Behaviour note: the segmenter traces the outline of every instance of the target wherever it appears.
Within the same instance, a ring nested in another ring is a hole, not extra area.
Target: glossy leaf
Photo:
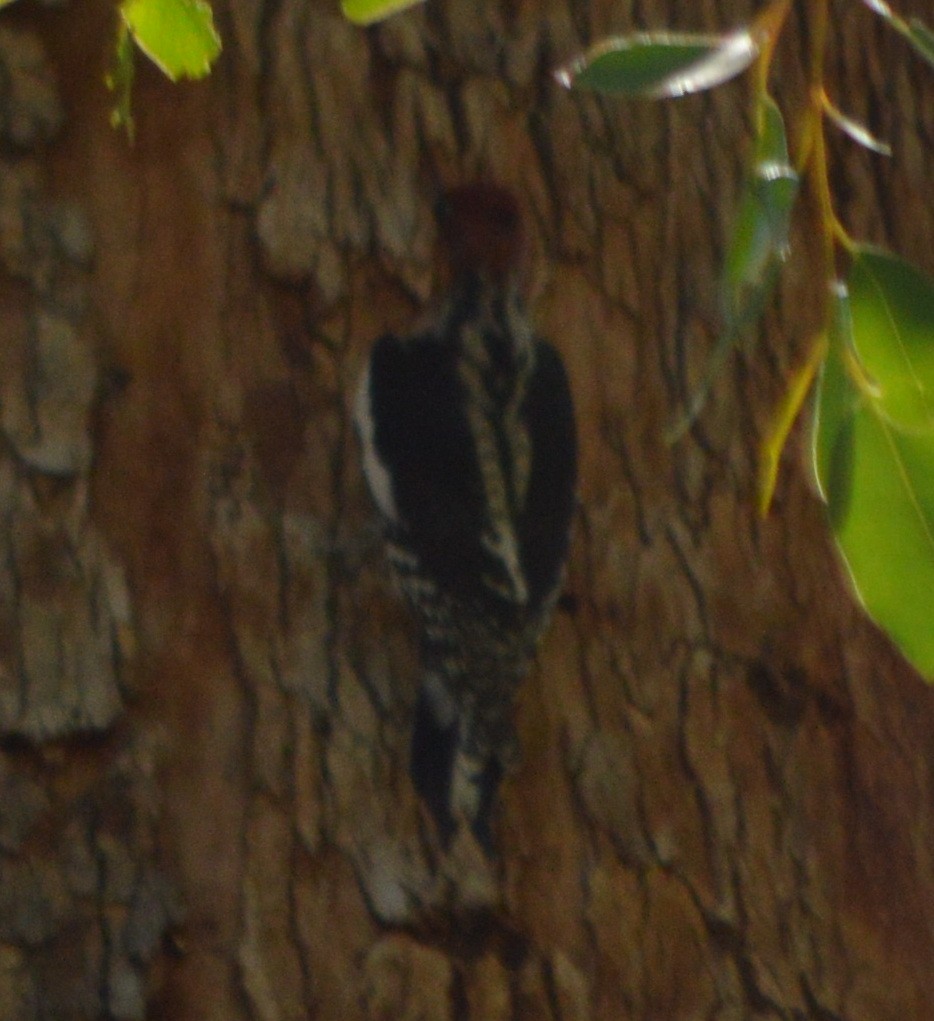
[[[929,679],[934,679],[934,630],[931,626],[931,606],[934,599],[934,430],[907,433],[894,427],[880,409],[880,402],[859,379],[862,369],[853,350],[857,325],[856,312],[844,287],[837,296],[828,354],[823,370],[814,428],[814,457],[817,479],[828,506],[832,528],[858,595],[870,615],[887,631],[909,660]]]
[[[934,68],[934,32],[918,18],[910,18],[908,24],[908,32],[907,37],[916,51]]]
[[[788,162],[787,142],[781,113],[772,99],[764,95],[759,107],[758,128],[753,160],[730,241],[721,281],[721,310],[723,325],[719,338],[709,358],[702,380],[692,394],[686,411],[666,432],[669,443],[679,439],[693,423],[703,406],[728,354],[762,314],[776,284],[780,268],[787,255],[790,219],[799,184],[798,175]]]
[[[931,606],[934,599],[934,437],[900,434],[868,405],[860,409],[848,423],[852,456],[847,513],[836,522],[835,534],[859,596],[870,616],[889,633],[910,661],[929,679],[934,679],[934,629],[931,625]]]
[[[787,140],[783,119],[779,107],[767,93],[760,97],[757,113],[758,123],[755,152],[757,163],[787,164],[789,160]]]
[[[799,177],[789,163],[786,137],[781,113],[772,99],[766,95],[761,102],[754,165],[748,177],[727,254],[722,285],[725,328],[732,330],[745,330],[760,314],[775,282],[777,269],[787,256],[791,212],[798,191]]]
[[[183,78],[200,78],[208,74],[221,49],[220,39],[214,27],[211,6],[204,0],[124,0],[119,9],[130,33],[141,50],[173,81]]]
[[[888,144],[875,137],[865,126],[844,114],[825,97],[824,110],[829,119],[852,140],[873,152],[890,157],[893,152]]]
[[[821,373],[814,427],[814,467],[819,490],[827,505],[833,526],[846,515],[849,504],[853,457],[853,420],[862,398],[847,367],[853,358],[852,319],[849,296],[844,284],[836,284],[835,288],[826,357]]]
[[[425,0],[342,0],[341,8],[346,18],[357,25],[369,25],[385,19],[394,14],[415,6]]]
[[[740,29],[725,36],[655,33],[641,33],[604,40],[555,73],[557,80],[566,87],[588,88],[607,93],[655,98],[671,98],[706,90],[729,80],[748,68],[758,54],[758,44],[748,29]]]
[[[885,0],[861,0],[867,7],[883,18],[908,41],[918,54],[934,67],[934,32],[920,18],[912,17],[906,21],[897,15]]]
[[[852,306],[854,347],[867,374],[878,387],[877,410],[902,431],[924,431],[934,427],[934,284],[905,260],[884,251],[867,246],[861,246],[854,251],[848,282]]]

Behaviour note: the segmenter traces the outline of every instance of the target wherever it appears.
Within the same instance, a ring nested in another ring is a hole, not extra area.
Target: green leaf
[[[738,332],[748,328],[761,313],[777,278],[777,269],[787,256],[791,213],[798,191],[799,177],[788,161],[788,149],[781,112],[769,95],[761,99],[759,114],[759,132],[756,143],[755,163],[747,180],[726,258],[722,283],[723,313],[726,329]]]
[[[749,31],[744,28],[722,36],[657,33],[641,33],[604,40],[555,73],[556,79],[567,88],[582,87],[613,94],[659,98],[677,97],[715,87],[743,72],[758,55],[758,44]]]
[[[849,507],[835,527],[837,541],[846,560],[855,587],[869,615],[886,630],[908,658],[927,678],[934,679],[934,629],[931,625],[931,606],[934,599],[934,436],[914,436],[897,432],[868,405],[850,419],[852,458]]]
[[[764,93],[760,98],[757,112],[758,124],[755,150],[757,163],[787,164],[789,160],[787,140],[781,111],[770,95]]]
[[[888,156],[892,155],[891,146],[876,137],[862,124],[844,114],[825,97],[824,102],[824,111],[831,121],[853,141],[878,154]]]
[[[846,517],[850,497],[853,457],[853,421],[862,396],[847,368],[854,357],[852,343],[852,318],[849,295],[844,284],[838,282],[835,286],[828,340],[827,357],[822,368],[814,426],[814,467],[819,490],[829,509],[831,523],[834,527]]]
[[[934,427],[934,284],[909,263],[887,252],[867,246],[860,246],[854,250],[848,282],[852,306],[854,346],[863,367],[878,389],[876,397],[879,412],[901,431],[927,431]]]
[[[852,347],[857,330],[856,313],[843,286],[837,296],[827,359],[823,368],[814,429],[814,462],[819,485],[828,505],[830,521],[856,591],[868,613],[884,628],[918,670],[930,679],[934,679],[934,630],[931,626],[930,609],[934,596],[934,430],[909,433],[896,429],[880,409],[880,403],[860,377],[862,372]]]
[[[221,49],[221,41],[214,27],[211,6],[204,0],[124,0],[119,9],[122,17],[136,44],[173,82],[184,77],[196,79],[208,74]]]
[[[368,25],[383,20],[396,13],[400,12],[416,5],[425,0],[342,0],[342,11],[348,20],[359,25]]]
[[[670,443],[683,435],[699,414],[728,354],[761,316],[777,282],[780,268],[787,255],[791,213],[798,190],[799,177],[788,161],[788,150],[782,115],[773,100],[765,94],[760,101],[754,161],[743,192],[737,217],[729,243],[720,285],[723,326],[700,383],[692,394],[686,411],[666,432]]]
[[[105,82],[108,89],[115,93],[115,104],[110,116],[111,126],[116,129],[124,128],[130,140],[133,141],[135,126],[132,111],[132,87],[135,75],[134,48],[126,24],[121,20],[118,25],[112,68],[105,77]]]
[[[0,0],[0,9],[10,4],[15,1],[13,0]]]
[[[884,19],[898,32],[904,37],[918,54],[934,67],[934,32],[920,18],[911,17],[907,21],[897,15],[885,0],[863,0],[864,4]]]
[[[934,67],[934,32],[929,28],[918,18],[910,18],[908,24],[908,31],[907,38],[918,54]]]

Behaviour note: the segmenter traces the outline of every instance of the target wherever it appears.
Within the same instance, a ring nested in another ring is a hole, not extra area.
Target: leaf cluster
[[[796,161],[790,159],[783,117],[768,89],[770,64],[792,0],[772,0],[752,23],[720,36],[643,33],[603,40],[555,73],[562,85],[624,96],[671,98],[714,87],[755,66],[755,139],[721,277],[721,332],[700,385],[670,434],[674,440],[692,426],[728,352],[753,328],[768,305],[789,250],[789,230],[803,182],[816,197],[828,295],[825,323],[779,406],[761,447],[759,508],[766,513],[773,493],[782,449],[810,391],[816,391],[811,433],[815,477],[827,505],[829,522],[858,596],[870,615],[890,634],[906,656],[929,679],[934,679],[934,631],[927,617],[934,598],[934,283],[901,257],[850,238],[834,213],[824,133],[828,123],[874,153],[890,155],[890,148],[830,101],[823,76],[830,0],[812,0],[807,9],[811,41],[809,89]],[[934,34],[919,18],[901,19],[884,0],[861,0],[864,5],[903,37],[921,58],[934,67]]]

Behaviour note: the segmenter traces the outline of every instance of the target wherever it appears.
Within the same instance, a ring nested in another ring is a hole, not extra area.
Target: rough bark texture
[[[175,87],[140,65],[135,147],[110,130],[101,76],[113,20],[109,3],[4,9],[0,28],[0,1019],[430,1019],[930,1021],[934,948],[934,696],[855,607],[831,547],[797,432],[769,519],[755,516],[757,437],[814,327],[821,298],[806,227],[758,349],[731,361],[697,427],[671,447],[663,430],[698,380],[715,331],[716,275],[749,127],[746,85],[669,105],[603,101],[558,90],[548,70],[591,38],[635,26],[726,27],[750,13],[740,0],[682,3],[437,1],[366,33],[342,21],[335,0],[229,0],[216,8],[225,53],[209,82]],[[524,761],[503,788],[498,859],[489,866],[467,845],[440,857],[405,774],[415,664],[410,632],[375,551],[348,410],[366,347],[381,330],[405,328],[432,289],[432,203],[442,186],[482,175],[518,188],[530,223],[536,319],[565,355],[576,397],[582,449],[580,505],[567,593],[517,708]],[[856,234],[894,247],[932,273],[934,78],[859,5],[842,6],[831,71],[839,102],[895,145],[891,163],[841,145],[834,166],[842,216]],[[780,93],[790,100],[802,79],[801,53],[790,40],[779,53]]]

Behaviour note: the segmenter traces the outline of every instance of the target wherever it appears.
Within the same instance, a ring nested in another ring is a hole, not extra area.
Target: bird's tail
[[[444,847],[448,847],[462,822],[466,822],[485,851],[490,854],[493,848],[492,815],[498,789],[504,773],[503,764],[496,754],[470,754],[465,747],[464,720],[448,693],[429,680],[422,686],[416,707],[411,747],[410,772],[414,787],[432,815]]]

